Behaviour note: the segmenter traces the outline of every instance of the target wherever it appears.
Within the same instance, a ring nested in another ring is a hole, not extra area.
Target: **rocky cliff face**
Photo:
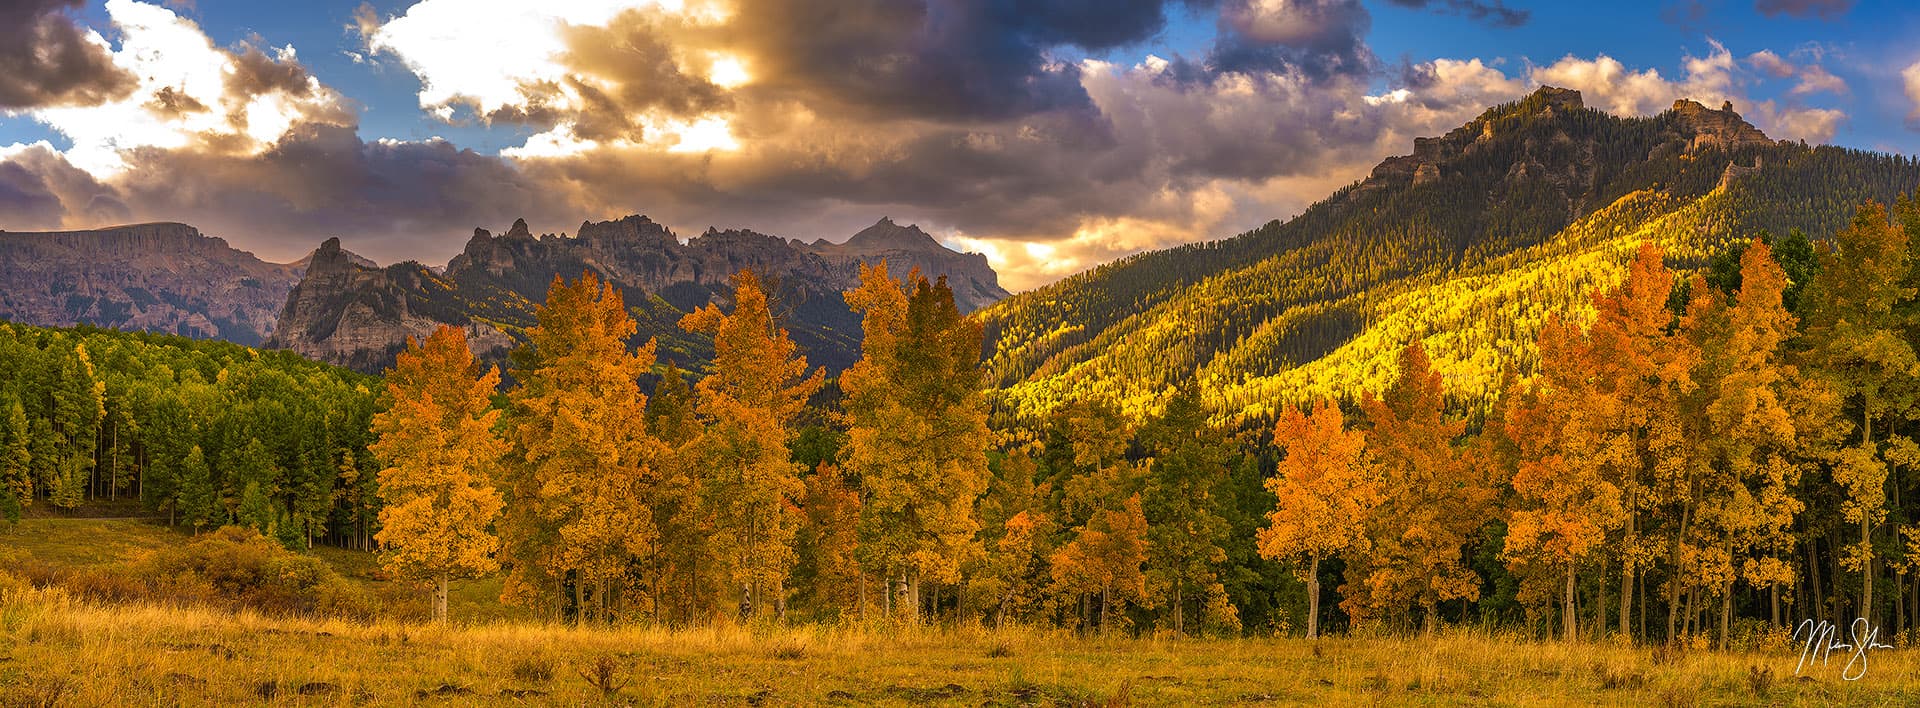
[[[219,338],[253,346],[273,335],[282,306],[304,270],[304,264],[270,264],[182,223],[150,223],[83,231],[51,232],[0,232],[0,319],[47,326],[69,326],[81,323],[120,329],[162,332],[202,338]]]
[[[374,372],[389,365],[407,336],[424,336],[442,323],[465,327],[478,355],[497,360],[515,343],[514,333],[534,324],[534,312],[555,277],[573,279],[589,269],[619,287],[640,325],[637,341],[658,337],[661,356],[689,368],[701,368],[710,356],[710,343],[678,330],[681,315],[708,303],[726,303],[731,296],[730,277],[744,268],[760,272],[773,288],[785,325],[813,363],[838,371],[858,358],[859,318],[847,308],[840,293],[857,285],[858,263],[886,260],[890,271],[902,276],[914,267],[931,277],[947,276],[961,308],[971,310],[1007,296],[982,255],[951,252],[916,227],[901,227],[886,219],[841,244],[820,241],[808,244],[745,230],[710,230],[684,242],[664,226],[638,215],[611,221],[583,223],[574,236],[532,234],[523,220],[499,235],[480,228],[441,274],[413,262],[381,268],[350,262],[331,239],[317,251],[307,275],[290,294],[272,344],[310,357]]]

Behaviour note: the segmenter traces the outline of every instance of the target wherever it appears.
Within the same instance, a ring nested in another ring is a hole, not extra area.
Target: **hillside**
[[[152,223],[67,232],[0,232],[0,318],[46,326],[68,326],[79,324],[219,339],[255,346],[272,335],[287,294],[302,275],[306,263],[270,264],[182,223]]]
[[[641,215],[617,220],[583,223],[574,235],[533,235],[521,220],[499,236],[480,228],[441,273],[413,261],[380,268],[357,263],[331,239],[320,247],[305,278],[292,290],[270,346],[290,349],[306,356],[370,372],[387,367],[408,336],[424,337],[443,323],[465,328],[477,353],[499,361],[534,321],[534,312],[555,276],[571,279],[590,269],[620,288],[639,325],[638,341],[658,337],[661,356],[687,368],[700,370],[711,355],[709,341],[680,331],[679,317],[709,302],[728,302],[731,276],[741,269],[754,269],[772,284],[784,323],[812,363],[838,371],[857,359],[859,320],[842,300],[842,292],[857,285],[859,263],[885,261],[898,278],[913,269],[948,279],[963,310],[977,309],[1007,296],[983,255],[951,252],[918,228],[882,220],[843,243],[804,243],[744,230],[711,230],[683,242],[671,230]]]
[[[1866,199],[1889,201],[1920,186],[1920,164],[1910,158],[1769,140],[1727,106],[1715,110],[1687,100],[1652,118],[1620,118],[1585,107],[1578,92],[1547,87],[1518,102],[1496,107],[1442,137],[1417,139],[1413,154],[1386,159],[1367,176],[1292,218],[1228,239],[1133,256],[1011,298],[982,312],[990,338],[990,374],[1003,414],[1038,414],[1079,396],[1112,396],[1134,413],[1154,408],[1174,384],[1195,378],[1217,414],[1263,416],[1286,402],[1379,389],[1392,375],[1392,353],[1413,339],[1423,339],[1454,395],[1482,404],[1506,365],[1530,366],[1534,333],[1548,312],[1581,312],[1592,289],[1618,281],[1626,255],[1643,240],[1661,243],[1673,267],[1695,269],[1734,241],[1798,229],[1817,239],[1829,235]]]

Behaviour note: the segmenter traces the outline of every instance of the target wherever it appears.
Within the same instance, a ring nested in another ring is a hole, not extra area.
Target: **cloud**
[[[399,141],[361,135],[356,106],[309,71],[295,50],[259,39],[218,47],[194,23],[151,1],[108,0],[116,41],[103,51],[140,78],[127,94],[89,107],[43,106],[26,113],[72,140],[68,150],[37,144],[0,149],[0,224],[16,229],[161,219],[187,221],[270,258],[296,259],[327,235],[374,259],[443,262],[474,227],[527,218],[537,231],[565,231],[582,221],[642,212],[689,234],[713,225],[800,238],[842,238],[885,214],[916,222],[952,245],[987,253],[1009,287],[1026,288],[1130,253],[1228,235],[1297,213],[1422,136],[1438,135],[1544,82],[1581,88],[1591,105],[1625,115],[1655,114],[1679,97],[1735,101],[1777,137],[1830,137],[1844,115],[1789,100],[1750,102],[1742,92],[1760,80],[1808,81],[1819,59],[1759,52],[1739,60],[1717,43],[1702,57],[1687,56],[1674,78],[1601,55],[1509,69],[1473,58],[1384,65],[1364,43],[1372,18],[1353,0],[848,0],[832,4],[791,0],[659,0],[634,8],[592,1],[423,0],[390,17],[363,6],[352,18],[371,60],[416,73],[420,108],[451,123],[509,123],[530,137],[496,154],[479,154],[443,140]],[[1142,55],[1130,49],[1157,36],[1180,7],[1218,13],[1218,39],[1198,57]],[[1467,13],[1455,4],[1432,3],[1429,10]]]
[[[1501,0],[1486,2],[1479,0],[1442,0],[1438,2],[1431,0],[1387,0],[1392,4],[1415,9],[1431,9],[1437,12],[1459,15],[1479,22],[1483,22],[1495,27],[1512,28],[1525,25],[1530,20],[1530,11],[1507,8]]]
[[[1912,111],[1907,116],[1907,126],[1911,129],[1920,130],[1920,61],[1903,69],[1901,74],[1904,84],[1904,92],[1906,96],[1913,105]]]
[[[1688,98],[1712,107],[1729,101],[1760,129],[1775,139],[1801,139],[1816,143],[1830,140],[1846,117],[1840,110],[1749,98],[1742,87],[1754,77],[1746,73],[1725,46],[1709,38],[1710,51],[1704,56],[1685,55],[1679,79],[1668,79],[1656,69],[1633,70],[1604,53],[1589,60],[1569,55],[1549,65],[1533,67],[1528,74],[1534,82],[1581,90],[1588,106],[1624,116],[1651,115],[1668,109],[1675,99]],[[1801,76],[1801,87],[1811,80],[1822,90],[1845,91],[1845,84],[1813,64],[1802,70],[1768,50],[1749,55],[1746,63],[1764,77]],[[1797,96],[1814,92],[1795,90]]]
[[[124,96],[134,87],[135,77],[126,68],[115,64],[102,37],[75,24],[66,11],[80,5],[82,0],[11,0],[0,7],[0,110],[30,108],[53,105],[92,105]]]
[[[1827,20],[1837,19],[1849,12],[1854,4],[1854,0],[1757,0],[1755,4],[1756,10],[1762,14],[1771,17],[1782,15],[1803,19],[1816,18]]]

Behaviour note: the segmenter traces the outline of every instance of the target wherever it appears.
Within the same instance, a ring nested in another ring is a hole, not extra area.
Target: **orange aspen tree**
[[[508,446],[492,429],[501,412],[490,407],[490,398],[499,383],[499,371],[491,366],[482,374],[461,329],[442,326],[422,345],[411,339],[385,377],[388,408],[372,417],[372,430],[378,439],[369,448],[385,466],[379,473],[381,561],[384,567],[398,576],[430,579],[435,585],[435,621],[446,621],[449,578],[487,574],[499,568],[494,555],[501,544],[488,528],[502,508],[502,500],[490,483]]]
[[[1282,413],[1274,432],[1275,444],[1286,449],[1274,476],[1264,484],[1277,498],[1275,509],[1267,514],[1269,525],[1257,532],[1258,551],[1263,557],[1274,560],[1308,558],[1304,575],[1309,597],[1307,637],[1317,639],[1320,589],[1318,570],[1322,559],[1366,549],[1365,522],[1383,497],[1381,471],[1368,448],[1365,432],[1347,429],[1341,409],[1326,400],[1316,404],[1310,417],[1289,405]]]
[[[807,375],[807,363],[785,331],[775,324],[759,279],[749,270],[733,275],[734,307],[729,314],[710,304],[684,317],[680,324],[687,331],[712,335],[715,347],[714,370],[697,384],[695,410],[705,429],[690,445],[702,472],[701,503],[712,523],[711,548],[726,577],[740,587],[756,612],[768,606],[763,600],[770,590],[775,613],[784,613],[786,581],[795,561],[794,537],[801,518],[797,502],[805,493],[799,465],[790,458],[788,444],[793,434],[792,421],[824,382],[823,370]]]
[[[1604,545],[1609,531],[1619,527],[1626,516],[1621,490],[1606,474],[1609,441],[1599,434],[1619,416],[1614,398],[1595,394],[1590,374],[1596,366],[1577,331],[1552,315],[1540,330],[1541,371],[1530,391],[1509,393],[1523,397],[1507,407],[1503,429],[1516,448],[1517,465],[1511,481],[1514,497],[1504,554],[1517,575],[1530,578],[1529,569],[1558,574],[1564,581],[1562,622],[1564,638],[1572,642],[1577,636],[1575,581],[1580,565]]]
[[[527,331],[528,344],[516,354],[515,387],[508,395],[513,407],[510,429],[521,461],[514,477],[511,511],[502,532],[512,531],[510,543],[520,553],[507,591],[570,585],[577,620],[610,620],[632,559],[649,557],[656,548],[657,535],[648,504],[662,447],[646,430],[644,397],[637,382],[655,361],[653,342],[631,351],[627,341],[637,330],[618,291],[588,271],[570,285],[556,277],[537,316],[538,326]]]
[[[1368,422],[1370,447],[1382,467],[1384,488],[1392,491],[1369,518],[1367,551],[1348,558],[1347,581],[1351,587],[1342,605],[1358,622],[1416,605],[1424,610],[1426,630],[1432,631],[1437,620],[1437,604],[1454,599],[1477,600],[1481,577],[1464,563],[1463,549],[1484,519],[1492,498],[1489,488],[1467,464],[1454,442],[1464,434],[1465,422],[1446,418],[1444,390],[1440,374],[1433,370],[1422,344],[1417,340],[1401,350],[1398,379],[1378,398],[1366,395],[1361,406]]]
[[[1139,602],[1146,599],[1146,578],[1143,568],[1148,552],[1147,525],[1139,493],[1134,493],[1123,500],[1117,508],[1098,509],[1077,532],[1074,538],[1051,557],[1051,572],[1056,586],[1073,592],[1094,595],[1099,598],[1098,626],[1103,633],[1111,629],[1115,620],[1112,610],[1115,603]]]
[[[1581,418],[1593,426],[1576,437],[1588,446],[1581,452],[1621,494],[1622,514],[1610,560],[1620,568],[1617,632],[1629,637],[1635,579],[1656,556],[1641,520],[1664,505],[1668,521],[1679,519],[1677,527],[1666,529],[1670,542],[1678,543],[1689,534],[1695,509],[1698,460],[1687,444],[1683,405],[1695,387],[1690,374],[1699,356],[1693,341],[1673,331],[1674,316],[1668,305],[1673,289],[1673,274],[1665,267],[1661,250],[1652,244],[1642,244],[1629,264],[1626,281],[1613,290],[1592,295],[1597,318],[1580,343],[1585,353],[1558,362],[1575,366],[1564,381],[1577,390],[1581,405],[1601,407],[1608,415]],[[1595,593],[1597,617],[1604,615],[1605,593]],[[1673,571],[1676,577],[1695,577],[1697,569]],[[1575,374],[1586,377],[1584,385],[1572,378]],[[1670,582],[1670,593],[1680,587]]]
[[[917,608],[920,582],[959,583],[961,565],[980,554],[974,505],[991,480],[985,453],[989,440],[986,407],[982,397],[980,365],[982,330],[977,320],[959,314],[944,278],[932,284],[914,270],[907,279],[908,294],[882,264],[861,267],[861,286],[845,294],[849,306],[863,314],[862,358],[839,378],[849,437],[842,453],[843,465],[860,480],[863,492],[860,534],[864,564],[888,578],[902,577],[909,590],[908,606]]]

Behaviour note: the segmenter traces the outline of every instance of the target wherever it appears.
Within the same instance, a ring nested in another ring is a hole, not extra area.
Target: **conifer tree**
[[[0,509],[10,521],[17,521],[21,511],[33,501],[32,454],[30,449],[31,429],[19,399],[9,395],[0,398]]]
[[[386,376],[387,409],[373,417],[372,430],[379,438],[369,448],[386,466],[379,474],[381,499],[379,542],[383,567],[400,576],[429,579],[435,585],[435,621],[446,621],[449,579],[490,573],[499,567],[494,555],[500,544],[489,528],[503,503],[491,484],[507,445],[493,430],[501,411],[491,409],[490,398],[499,383],[499,370],[490,367],[483,373],[470,352],[463,330],[443,325],[423,345],[411,339]]]
[[[1367,446],[1366,433],[1347,429],[1341,409],[1328,401],[1320,401],[1309,417],[1290,405],[1283,410],[1274,432],[1275,444],[1286,450],[1274,474],[1264,485],[1276,498],[1276,507],[1267,514],[1269,524],[1257,533],[1260,556],[1271,559],[1298,559],[1304,555],[1309,563],[1301,570],[1307,585],[1309,604],[1307,637],[1317,639],[1320,594],[1319,567],[1322,560],[1366,548],[1365,521],[1384,497],[1379,466]]]
[[[1237,632],[1240,620],[1226,596],[1222,576],[1227,555],[1224,546],[1230,527],[1217,508],[1222,505],[1222,487],[1227,481],[1228,452],[1225,437],[1208,424],[1205,410],[1192,387],[1180,387],[1168,401],[1162,413],[1142,428],[1138,438],[1152,459],[1141,496],[1153,552],[1149,558],[1149,584],[1171,610],[1173,631],[1186,633],[1187,606],[1197,601],[1197,607],[1216,610],[1204,619],[1210,627]]]
[[[226,518],[225,510],[222,506],[201,446],[193,445],[180,464],[181,489],[180,503],[182,519],[193,528],[196,535],[202,527],[222,525]]]

